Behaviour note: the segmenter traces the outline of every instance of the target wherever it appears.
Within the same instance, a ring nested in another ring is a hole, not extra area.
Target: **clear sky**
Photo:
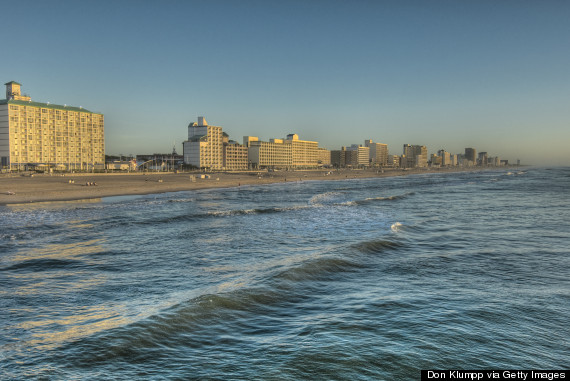
[[[570,164],[570,2],[545,0],[355,1],[317,0],[203,1],[2,1],[4,32],[0,64],[1,82],[18,81],[34,101],[73,105],[105,114],[106,154],[133,154],[171,151],[174,141],[180,154],[189,123],[204,115],[210,124],[222,126],[231,138],[240,142],[245,134],[266,140],[297,132],[302,140],[317,140],[320,146],[333,150],[369,139],[388,144],[390,153],[401,154],[404,143],[427,145],[430,154],[439,149],[461,154],[466,146],[514,161],[535,164]]]

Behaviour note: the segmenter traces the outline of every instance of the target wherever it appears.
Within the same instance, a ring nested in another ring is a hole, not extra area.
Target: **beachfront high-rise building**
[[[453,166],[457,166],[458,164],[458,155],[456,154],[451,154],[450,157],[450,165]]]
[[[248,156],[249,162],[253,168],[259,169],[264,168],[291,168],[293,165],[292,144],[285,143],[283,139],[272,139],[268,142],[260,141],[258,137],[244,136],[243,140],[248,149]]]
[[[253,168],[316,168],[319,164],[319,151],[317,142],[300,140],[297,134],[289,134],[286,139],[272,139],[268,142],[262,142],[256,137],[244,136],[244,144],[249,148],[249,161]]]
[[[341,147],[341,149],[339,150],[332,150],[331,153],[331,165],[332,165],[337,168],[342,168],[346,166],[346,152],[347,152],[345,147]]]
[[[478,157],[477,164],[481,166],[487,166],[488,155],[487,152],[480,152],[478,155]]]
[[[401,163],[402,167],[408,168],[421,167],[427,167],[428,157],[427,146],[416,145],[404,144],[403,147],[403,153]]]
[[[452,165],[451,160],[451,154],[443,149],[438,151],[438,156],[441,157],[441,165],[444,166],[450,166]]]
[[[190,123],[188,127],[188,140],[183,143],[183,149],[184,163],[192,165],[198,168],[213,170],[221,170],[223,166],[223,137],[222,128],[218,126],[212,126],[208,124],[204,117],[198,117],[198,123],[194,122]]]
[[[370,149],[371,148],[356,144],[354,144],[347,148],[346,165],[350,165],[356,168],[368,167],[370,164]]]
[[[21,93],[21,84],[13,81],[6,83],[6,99],[0,101],[0,165],[2,170],[34,169],[39,170],[85,170],[104,169],[105,162],[104,139],[104,114],[92,112],[81,107],[35,102],[28,96]]]
[[[477,152],[475,148],[465,148],[464,160],[463,165],[465,166],[469,166],[476,165],[477,163]]]
[[[375,143],[371,140],[365,140],[365,146],[369,148],[370,161],[370,165],[375,166],[386,166],[388,163],[388,149],[387,144],[379,143]]]
[[[319,158],[318,149],[318,142],[313,141],[309,141],[299,140],[299,136],[296,134],[289,134],[285,140],[284,138],[284,142],[291,145],[292,159],[292,163],[293,167],[298,168],[313,168],[317,166]]]

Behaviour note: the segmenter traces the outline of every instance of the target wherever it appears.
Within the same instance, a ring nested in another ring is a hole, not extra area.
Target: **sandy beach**
[[[339,170],[331,170],[256,172],[241,172],[237,173],[225,172],[207,173],[208,178],[200,178],[205,173],[150,173],[76,174],[0,174],[0,205],[16,204],[53,201],[67,201],[99,198],[113,196],[150,194],[210,188],[232,187],[287,182],[295,182],[315,180],[343,180],[359,178],[398,176],[422,173],[437,173],[457,171],[478,171],[482,168],[457,168],[451,169],[437,168],[428,170],[424,169],[405,170],[399,169],[386,169],[382,171],[376,169],[358,170],[343,169]]]

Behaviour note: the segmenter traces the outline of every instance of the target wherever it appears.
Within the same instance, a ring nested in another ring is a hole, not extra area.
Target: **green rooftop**
[[[51,104],[38,102],[18,100],[9,99],[11,100],[4,99],[0,101],[0,105],[6,104],[10,104],[28,106],[44,108],[64,110],[69,111],[90,113],[93,114],[100,114],[102,113],[93,112],[81,107],[76,107],[63,105]]]

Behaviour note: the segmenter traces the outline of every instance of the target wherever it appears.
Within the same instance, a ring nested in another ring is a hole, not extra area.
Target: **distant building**
[[[495,156],[497,157],[489,157],[487,161],[488,165],[493,166],[501,166],[501,161],[499,156]]]
[[[198,168],[212,170],[221,170],[223,167],[223,136],[221,127],[208,125],[204,117],[198,117],[198,123],[194,122],[189,124],[188,129],[188,140],[183,143],[183,149],[184,163],[192,165]]]
[[[451,154],[443,149],[438,151],[438,156],[441,157],[441,165],[444,166],[450,166],[452,165],[451,160]]]
[[[403,146],[403,152],[401,166],[406,168],[423,167],[427,167],[428,157],[427,148],[426,146],[405,144]]]
[[[330,166],[331,164],[331,151],[324,148],[319,147],[317,151],[318,155],[318,164],[324,166]]]
[[[370,149],[371,148],[356,144],[354,144],[347,148],[347,152],[346,165],[350,165],[356,168],[368,167],[370,164]]]
[[[92,112],[81,107],[33,102],[29,96],[21,94],[21,84],[13,81],[6,83],[6,99],[0,101],[0,167],[4,170],[34,169],[53,170],[86,170],[103,169],[105,164],[104,123],[104,114]]]
[[[464,160],[465,160],[464,164],[462,165],[466,166],[470,166],[478,164],[477,163],[477,152],[475,148],[465,148]],[[470,160],[471,164],[469,162]]]
[[[438,167],[442,166],[442,157],[438,155],[434,154],[432,154],[430,158],[431,166],[434,167]]]
[[[452,167],[453,166],[457,166],[458,164],[458,155],[456,154],[452,154],[450,157]]]
[[[369,148],[370,162],[370,166],[384,166],[388,165],[388,148],[387,144],[379,143],[375,143],[371,140],[365,140],[365,146]]]
[[[478,155],[478,157],[477,164],[481,166],[487,166],[488,164],[488,156],[487,152],[480,152]]]
[[[346,152],[347,152],[345,147],[341,147],[341,149],[339,150],[331,150],[331,165],[332,165],[337,168],[344,168],[346,165]]]
[[[388,166],[394,167],[396,168],[401,167],[401,157],[397,155],[388,155]]]

